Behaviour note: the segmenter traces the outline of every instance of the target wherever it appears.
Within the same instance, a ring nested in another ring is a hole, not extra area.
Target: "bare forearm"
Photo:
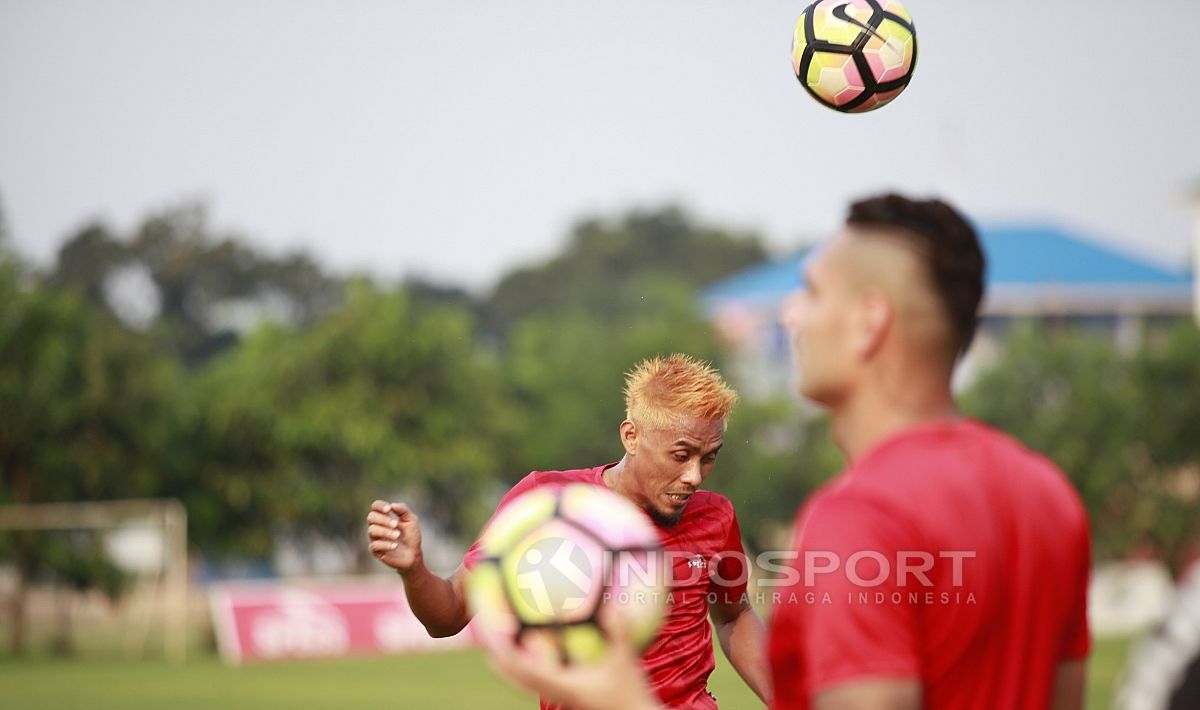
[[[1084,705],[1084,698],[1086,683],[1086,661],[1082,660],[1064,662],[1059,667],[1056,674],[1052,706],[1053,710],[1081,710]]]
[[[748,609],[729,622],[717,625],[718,638],[724,653],[736,671],[763,702],[769,705],[771,698],[771,685],[765,652],[765,629],[762,621],[754,611]]]
[[[811,705],[814,710],[919,710],[922,706],[922,689],[919,681],[915,679],[870,679],[848,683],[819,693],[811,699]]]
[[[432,573],[421,561],[409,571],[401,574],[409,606],[431,636],[436,638],[451,636],[462,630],[469,620],[464,596],[454,577],[446,579]]]

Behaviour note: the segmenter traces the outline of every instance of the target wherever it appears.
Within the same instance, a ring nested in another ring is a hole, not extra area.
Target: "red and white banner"
[[[409,608],[401,584],[355,583],[319,584],[254,583],[216,585],[211,589],[208,597],[221,656],[229,663],[457,649],[473,644],[470,626],[454,638],[432,639]]]

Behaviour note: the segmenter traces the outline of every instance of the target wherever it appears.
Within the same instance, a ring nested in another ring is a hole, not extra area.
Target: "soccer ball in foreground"
[[[792,48],[793,70],[810,95],[823,105],[842,112],[855,113],[870,111],[885,105],[901,93],[911,80],[917,57],[917,43],[913,21],[904,6],[894,0],[818,0],[805,9],[796,23]]]
[[[538,631],[551,637],[563,662],[591,662],[603,656],[607,644],[598,622],[599,609],[608,604],[620,604],[633,641],[643,649],[653,638],[662,620],[666,599],[661,585],[660,546],[657,531],[646,515],[626,499],[601,487],[585,484],[572,484],[535,488],[512,501],[499,512],[481,537],[482,557],[467,579],[468,600],[475,612],[479,632],[521,640],[525,634]]]

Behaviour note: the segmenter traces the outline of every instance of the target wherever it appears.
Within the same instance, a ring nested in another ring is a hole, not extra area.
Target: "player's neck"
[[[614,492],[632,500],[632,496],[625,489],[624,485],[625,481],[626,466],[628,459],[626,455],[617,464],[605,469],[602,473],[602,479],[606,487]]]
[[[948,387],[943,389],[935,388],[909,394],[906,398],[897,398],[894,393],[878,388],[864,389],[831,410],[833,432],[836,443],[849,461],[854,461],[883,441],[908,429],[955,419],[959,416]]]

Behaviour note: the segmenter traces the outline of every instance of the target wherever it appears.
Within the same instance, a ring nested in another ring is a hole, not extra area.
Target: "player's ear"
[[[888,298],[882,293],[870,293],[865,296],[862,303],[856,330],[854,348],[856,355],[864,359],[870,357],[881,347],[894,319],[894,307]]]
[[[639,432],[635,423],[627,419],[620,424],[620,438],[626,453],[635,456],[638,442]]]

